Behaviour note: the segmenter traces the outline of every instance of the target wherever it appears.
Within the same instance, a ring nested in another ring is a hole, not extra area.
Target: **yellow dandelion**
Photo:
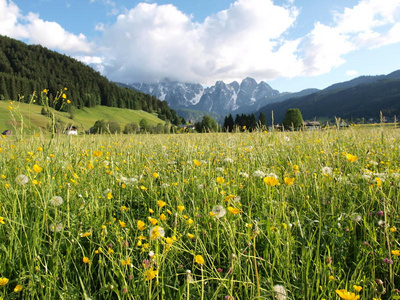
[[[293,185],[293,184],[295,180],[295,178],[293,178],[285,177],[284,179],[284,183],[287,185]]]
[[[263,179],[264,183],[269,186],[274,186],[279,185],[279,183],[278,179],[277,179],[273,176],[268,176]]]
[[[204,257],[203,259],[202,255],[196,255],[194,259],[194,262],[200,265],[204,264]]]
[[[40,173],[43,169],[43,168],[36,164],[35,164],[32,169],[34,169],[32,170],[36,173]]]
[[[180,205],[177,206],[178,211],[182,211],[186,208],[184,206]]]
[[[158,200],[157,203],[157,205],[161,208],[165,206],[166,204],[167,203],[161,200]]]
[[[229,207],[227,208],[229,212],[235,215],[241,213],[242,211],[240,209],[232,207]]]

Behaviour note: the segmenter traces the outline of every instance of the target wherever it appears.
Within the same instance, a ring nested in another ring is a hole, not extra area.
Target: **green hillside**
[[[78,132],[83,132],[93,126],[96,121],[102,119],[115,121],[120,124],[122,130],[126,124],[132,122],[139,124],[140,120],[146,119],[149,125],[165,124],[165,121],[161,120],[154,114],[142,111],[102,106],[95,106],[97,107],[85,108],[77,110],[76,111],[73,119],[69,119],[69,113],[50,110],[55,113],[56,118],[66,126],[70,124],[78,127]],[[9,101],[0,101],[0,131],[2,132],[7,129],[14,130],[15,124],[18,128],[23,122],[25,132],[36,132],[41,130],[45,130],[50,121],[50,118],[41,114],[41,106],[17,102],[10,103]],[[14,115],[15,120],[12,119]],[[21,115],[23,120],[21,122]]]

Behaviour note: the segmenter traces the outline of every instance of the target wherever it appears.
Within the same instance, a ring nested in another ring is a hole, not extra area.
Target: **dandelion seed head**
[[[21,174],[22,175],[18,175],[15,180],[16,180],[16,183],[20,185],[24,185],[28,183],[29,182],[29,178],[25,175]]]
[[[221,218],[226,215],[226,210],[223,206],[219,205],[215,205],[217,206],[214,206],[212,210],[213,216],[215,216],[217,218]]]
[[[49,201],[49,202],[51,205],[56,207],[62,205],[63,203],[63,198],[59,196],[53,196]]]

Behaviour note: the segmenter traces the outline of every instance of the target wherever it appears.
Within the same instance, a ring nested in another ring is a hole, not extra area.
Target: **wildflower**
[[[177,206],[178,211],[182,211],[186,208],[184,206],[180,205]]]
[[[279,185],[279,181],[274,177],[272,176],[268,176],[270,177],[266,177],[263,179],[265,184],[269,186],[274,186]]]
[[[147,188],[145,186],[141,185],[140,188],[141,190],[146,191],[147,191]]]
[[[256,177],[260,177],[258,178],[264,177],[267,175],[263,172],[259,170],[257,170],[253,172],[253,176]]]
[[[86,264],[90,263],[90,259],[87,257],[83,257],[82,261],[84,261],[82,262]]]
[[[43,168],[36,164],[33,166],[33,168],[34,172],[39,173],[43,170]]]
[[[22,185],[24,185],[28,183],[29,182],[29,178],[25,175],[21,174],[22,175],[18,175],[15,180],[17,184]]]
[[[126,222],[119,220],[119,224],[122,228],[126,228],[127,226]]]
[[[140,231],[144,231],[146,228],[145,223],[143,221],[139,220],[137,222],[137,227]]]
[[[16,293],[22,291],[23,288],[21,284],[20,286],[19,284],[15,286],[14,291]]]
[[[192,224],[195,222],[191,219],[188,219],[187,222],[190,226]]]
[[[51,224],[50,226],[50,230],[53,232],[60,232],[64,227],[62,223],[58,223],[54,224]]]
[[[0,217],[0,224],[5,224],[4,219],[3,217]]]
[[[188,233],[187,236],[191,239],[192,239],[196,236],[195,235]]]
[[[153,227],[150,231],[150,239],[153,240],[160,238],[165,236],[165,232],[163,228],[159,226],[157,226]]]
[[[0,286],[5,286],[9,281],[9,279],[7,278],[2,278],[4,277],[0,278]]]
[[[360,222],[362,220],[362,216],[360,214],[354,213],[352,216],[352,220],[355,222]]]
[[[148,217],[149,222],[153,225],[156,225],[158,223],[157,219],[150,217]]]
[[[148,209],[149,213],[154,213],[154,210],[150,208]]]
[[[165,214],[161,214],[160,216],[160,220],[165,221],[167,219]]]
[[[63,99],[66,99],[67,98],[66,94],[63,93],[62,96]]]
[[[284,183],[287,185],[293,185],[295,178],[293,178],[285,177],[284,179]]]
[[[330,275],[329,278],[330,281],[334,281],[335,280],[334,276]]]
[[[48,90],[46,89],[45,88],[42,92],[46,94],[48,93]]]
[[[204,258],[200,255],[196,255],[194,259],[195,263],[199,264],[200,265],[204,264]]]
[[[114,197],[113,196],[111,192],[108,192],[107,195],[107,199],[110,200]]]
[[[158,178],[159,176],[160,175],[156,172],[155,171],[152,175],[153,178]]]
[[[397,232],[397,228],[394,226],[389,229],[391,231],[389,232],[395,233],[393,232]]]
[[[63,203],[63,198],[59,196],[53,196],[49,201],[49,202],[51,205],[56,207],[62,205]]]
[[[157,205],[161,208],[165,206],[166,204],[167,203],[161,200],[158,200],[157,203]]]
[[[349,162],[354,162],[358,160],[358,157],[354,155],[350,154],[345,154],[346,158]]]
[[[168,245],[172,245],[174,241],[172,238],[168,237],[165,239],[165,241]]]
[[[121,211],[125,211],[128,212],[129,210],[129,208],[125,206],[121,206],[120,209]]]
[[[240,209],[231,207],[228,207],[228,211],[233,214],[238,214],[242,212]]]
[[[392,263],[393,265],[393,260],[386,258],[385,257],[382,261],[383,263],[391,265]]]
[[[221,184],[225,182],[225,179],[221,177],[217,177],[216,182],[217,180],[217,183]]]
[[[195,165],[195,166],[199,166],[203,163],[202,162],[195,159],[193,161]]]
[[[377,212],[378,217],[379,216],[383,216],[384,214],[384,212],[380,210],[380,211]]]
[[[331,175],[333,171],[332,168],[331,168],[327,166],[326,166],[322,168],[322,171],[323,175],[327,175],[327,176]]]
[[[81,233],[80,236],[83,237],[87,237],[91,235],[91,232],[83,232],[85,233]]]
[[[357,290],[355,291],[359,292],[363,289],[361,288],[363,287],[355,285],[353,286],[354,290]]]
[[[299,166],[297,165],[293,165],[292,168],[294,171],[298,172],[299,170]]]
[[[282,285],[275,285],[274,284],[273,289],[275,293],[276,299],[281,300],[285,300],[287,299],[287,295],[285,287]]]
[[[400,256],[400,250],[392,250],[391,253],[396,256]]]
[[[129,258],[126,260],[122,260],[121,263],[122,265],[126,265],[130,266],[132,263],[131,264],[131,259]]]
[[[356,297],[355,293],[351,293],[349,292],[345,289],[340,289],[342,290],[338,290],[334,291],[339,295],[340,298],[347,300],[356,300],[360,298],[360,295],[357,295]]]
[[[151,268],[145,272],[145,280],[147,281],[151,280],[155,278],[158,272],[156,271],[158,270],[153,270],[153,268]]]
[[[219,205],[213,207],[212,212],[213,216],[215,216],[217,218],[223,218],[221,217],[225,216],[226,212],[225,208],[223,206]]]
[[[239,172],[239,175],[244,178],[248,178],[249,177],[248,173],[244,172]]]

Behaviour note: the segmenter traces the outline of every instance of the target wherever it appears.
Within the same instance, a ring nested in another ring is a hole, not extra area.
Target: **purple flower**
[[[377,212],[377,215],[381,217],[382,216],[384,215],[384,212],[380,210],[380,211]]]
[[[383,258],[383,263],[390,264],[390,265],[393,264],[393,260],[386,258],[384,260]]]
[[[218,268],[217,270],[219,273],[223,272],[223,269],[222,268]]]

